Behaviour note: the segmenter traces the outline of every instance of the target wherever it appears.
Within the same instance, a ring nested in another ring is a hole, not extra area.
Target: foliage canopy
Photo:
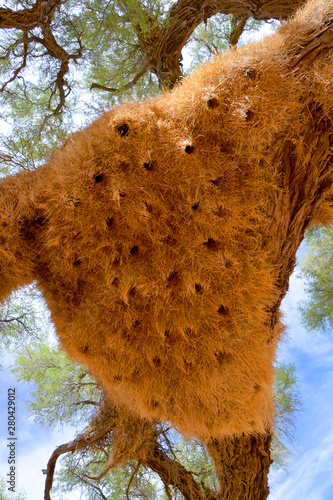
[[[307,252],[301,263],[300,270],[300,274],[304,277],[306,282],[307,300],[302,302],[299,307],[301,313],[304,326],[310,330],[325,331],[332,330],[333,326],[333,304],[332,300],[333,290],[333,226],[321,226],[312,229],[307,233],[306,240]]]

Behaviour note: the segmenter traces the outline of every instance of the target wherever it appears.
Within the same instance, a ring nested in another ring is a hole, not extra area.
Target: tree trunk
[[[268,481],[268,474],[271,463],[270,447],[272,439],[271,433],[267,432],[266,434],[254,435],[250,436],[244,435],[233,438],[226,438],[222,440],[211,440],[207,445],[208,450],[214,461],[219,481],[219,497],[224,500],[265,500],[268,496],[269,492]]]

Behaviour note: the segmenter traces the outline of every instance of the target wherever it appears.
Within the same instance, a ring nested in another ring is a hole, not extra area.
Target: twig
[[[97,83],[93,83],[90,88],[90,90],[94,89],[95,88],[103,90],[110,92],[120,92],[132,88],[142,76],[146,73],[149,68],[149,66],[147,63],[141,70],[130,82],[123,86],[117,89],[118,88],[113,88],[107,87]]]
[[[26,29],[23,33],[23,40],[22,38],[23,44],[23,59],[21,65],[15,70],[14,71],[13,76],[6,82],[4,84],[0,90],[0,92],[3,92],[8,84],[15,80],[22,69],[26,67],[26,63],[28,51],[28,37]]]
[[[141,464],[141,460],[139,460],[136,467],[133,472],[130,478],[126,491],[126,499],[129,500],[129,490],[132,482],[136,474],[140,468]]]
[[[90,483],[90,482],[83,478],[81,474],[76,473],[76,471],[71,468],[68,468],[69,472],[81,482],[89,486],[93,489],[97,491],[100,496],[101,496],[102,500],[108,500],[108,499],[104,494],[102,490],[98,485]]]
[[[81,405],[88,404],[92,405],[99,406],[99,403],[94,401],[88,400],[85,400],[77,402],[76,401],[75,405]]]

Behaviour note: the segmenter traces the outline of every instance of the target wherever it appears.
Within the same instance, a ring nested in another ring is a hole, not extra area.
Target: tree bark
[[[35,4],[31,8],[15,11],[8,8],[0,8],[0,28],[30,30],[40,26],[45,26],[52,18],[57,7],[60,7],[63,2],[62,0],[50,0],[46,1],[42,0],[37,0]]]
[[[151,70],[157,76],[160,86],[168,88],[172,88],[182,76],[181,59],[182,61],[181,51],[194,31],[200,24],[218,13],[225,14],[231,14],[242,20],[251,17],[262,20],[273,19],[287,19],[305,0],[287,0],[283,2],[276,1],[240,0],[231,1],[225,0],[216,1],[212,0],[180,0],[171,6],[168,16],[164,24],[160,26],[157,19],[152,24],[155,28],[142,30],[139,26],[135,28],[142,51],[145,55]],[[236,33],[230,45],[236,45],[238,38]],[[147,12],[147,20],[150,18]]]
[[[184,497],[184,500],[203,500],[207,497],[203,493],[198,483],[194,480],[192,472],[189,471],[179,462],[170,458],[156,443],[152,449],[150,454],[145,461],[145,465],[146,465],[159,475],[163,483],[167,487],[170,485],[178,489]]]
[[[302,5],[307,1],[305,0],[227,0],[208,0],[201,2],[203,10],[205,8],[209,17],[217,13],[228,14],[233,14],[239,16],[244,16],[253,17],[258,20],[267,20],[272,19],[283,20],[289,17]]]
[[[215,463],[216,470],[219,480],[219,498],[225,500],[265,500],[269,494],[268,479],[268,473],[271,462],[270,449],[272,437],[270,433],[265,434],[248,436],[244,435],[233,438],[226,438],[222,440],[211,440],[207,445],[208,450]]]
[[[227,14],[233,14],[237,16],[248,16],[263,20],[273,19],[286,19],[301,5],[306,2],[303,0],[236,0],[180,0],[170,7],[170,17],[187,19],[189,24],[194,23],[200,24],[201,22],[218,13]],[[46,24],[52,17],[57,7],[60,7],[63,2],[62,0],[52,0],[46,1],[40,0],[36,0],[36,2],[30,9],[22,9],[17,11],[7,8],[0,7],[0,28],[31,29]],[[177,27],[181,27],[180,23]]]

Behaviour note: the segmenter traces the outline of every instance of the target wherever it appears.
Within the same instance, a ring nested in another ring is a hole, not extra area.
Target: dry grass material
[[[168,420],[183,434],[203,439],[264,431],[271,425],[274,411],[271,393],[274,358],[281,331],[280,322],[273,321],[306,226],[320,213],[321,220],[328,217],[323,195],[331,184],[330,161],[333,65],[330,50],[314,60],[299,49],[333,19],[333,2],[315,1],[276,34],[259,43],[216,57],[167,95],[142,102],[126,102],[71,137],[46,165],[32,172],[9,177],[0,183],[0,291],[3,298],[20,285],[36,280],[50,308],[62,347],[71,357],[86,365],[118,406],[125,406],[129,412],[147,419]]]

